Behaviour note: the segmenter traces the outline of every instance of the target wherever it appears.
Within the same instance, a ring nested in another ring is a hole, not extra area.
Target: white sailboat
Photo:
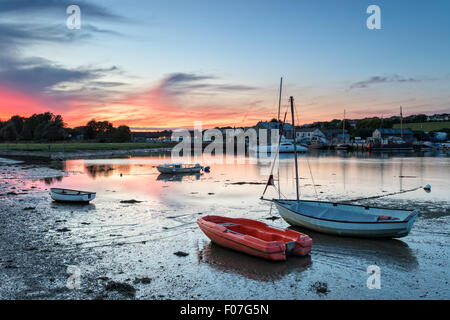
[[[320,232],[342,236],[381,238],[398,238],[406,236],[410,231],[418,215],[418,210],[410,210],[391,209],[372,207],[343,203],[338,203],[322,201],[316,201],[300,200],[299,192],[298,167],[297,155],[295,152],[295,164],[297,196],[295,200],[269,199],[263,198],[268,186],[270,185],[274,186],[273,179],[273,175],[271,174],[263,194],[262,199],[272,201],[276,206],[280,215],[285,221],[294,226],[299,226],[311,229]],[[292,124],[295,131],[294,116],[293,96],[290,99],[291,104]]]

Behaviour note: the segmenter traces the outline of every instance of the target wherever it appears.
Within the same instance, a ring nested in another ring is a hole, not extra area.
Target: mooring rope
[[[401,194],[409,192],[412,192],[423,188],[422,186],[411,189],[405,190],[404,190],[397,192],[389,193],[387,194],[374,196],[362,198],[349,200],[346,200],[339,203],[354,202],[364,200],[368,200],[380,198],[393,195]]]
[[[316,187],[313,176],[312,171],[310,167],[309,159],[307,158],[306,158],[308,166],[312,181],[315,193],[317,199],[319,199]]]

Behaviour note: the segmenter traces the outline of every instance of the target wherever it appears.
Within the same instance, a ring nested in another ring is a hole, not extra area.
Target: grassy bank
[[[67,152],[88,151],[111,150],[128,150],[141,149],[164,148],[172,147],[177,143],[130,143],[102,143],[88,142],[84,143],[78,142],[70,142],[66,143],[0,143],[0,151],[15,151],[38,152]]]
[[[407,123],[403,124],[403,128],[408,128],[415,131],[435,131],[447,128],[448,129],[450,129],[450,121],[440,121],[438,122],[434,122],[414,123]],[[396,124],[395,123],[394,128],[400,128],[400,124]]]

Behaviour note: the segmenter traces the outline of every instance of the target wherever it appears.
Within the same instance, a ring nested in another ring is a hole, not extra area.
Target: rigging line
[[[340,203],[353,202],[364,200],[368,200],[380,198],[393,195],[401,194],[415,191],[423,188],[423,186],[420,186],[412,189],[404,190],[387,194],[374,196],[362,198],[356,199],[347,200]]]
[[[308,157],[306,157],[307,162],[310,174],[314,189],[316,197],[316,199],[319,199],[316,187],[316,184],[315,184],[312,172],[309,161]]]

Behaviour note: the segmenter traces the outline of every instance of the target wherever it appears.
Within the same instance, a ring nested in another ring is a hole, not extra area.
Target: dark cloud
[[[2,19],[0,23],[0,84],[9,86],[28,92],[50,95],[56,99],[63,100],[73,97],[79,98],[90,97],[101,98],[113,94],[116,89],[126,84],[120,82],[102,81],[103,77],[112,73],[117,74],[121,71],[117,67],[103,68],[84,66],[76,68],[64,66],[59,63],[42,58],[22,55],[26,52],[30,52],[29,47],[48,43],[65,44],[93,38],[97,35],[105,35],[122,36],[117,32],[101,28],[88,23],[83,20],[81,30],[69,30],[65,24],[67,14],[65,9],[74,2],[61,0],[55,1],[48,1],[0,0],[0,15]],[[78,1],[75,3],[80,6],[82,11],[82,16],[91,16],[100,17],[111,20],[117,20],[121,18],[108,10],[95,4]],[[49,14],[61,14],[61,19],[48,18]],[[26,13],[33,14],[33,19],[27,19]]]
[[[36,92],[50,92],[54,86],[63,83],[84,83],[88,81],[101,79],[105,74],[109,74],[117,70],[117,67],[103,68],[92,68],[86,67],[74,69],[64,67],[44,59],[34,58],[17,61],[9,60],[7,64],[0,63],[0,83],[24,90]],[[112,87],[112,83],[97,81],[92,84],[99,87]],[[114,83],[114,87],[120,85],[120,83]]]
[[[221,91],[248,91],[256,89],[255,87],[241,85],[219,84],[213,83],[209,80],[217,80],[218,78],[214,76],[208,75],[199,75],[191,73],[173,73],[166,77],[161,84],[161,88],[167,93],[171,95],[177,95],[196,92],[200,91],[210,93]]]
[[[350,85],[349,89],[364,88],[366,88],[374,84],[387,83],[397,82],[401,83],[414,82],[419,82],[424,80],[425,79],[413,78],[408,78],[402,77],[398,75],[394,75],[392,76],[374,76],[370,78],[367,80],[356,82]]]

